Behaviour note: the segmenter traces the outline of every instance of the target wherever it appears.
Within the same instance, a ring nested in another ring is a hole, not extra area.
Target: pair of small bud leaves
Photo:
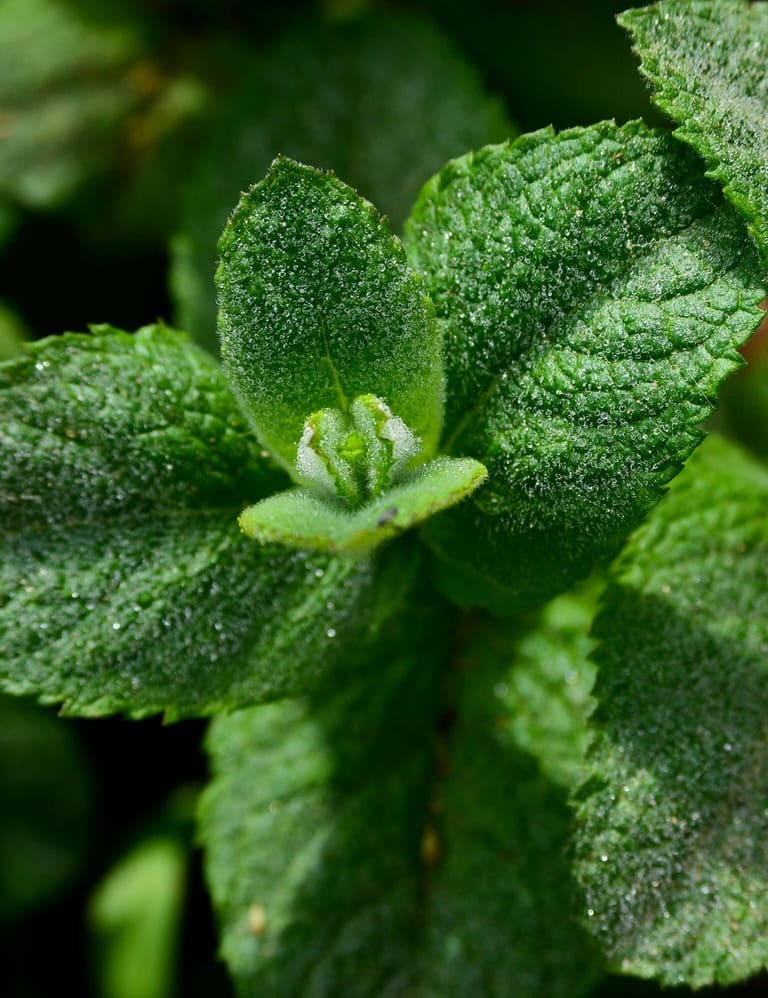
[[[281,492],[246,509],[239,519],[243,532],[263,543],[280,543],[300,548],[363,556],[382,542],[461,500],[485,480],[485,467],[473,459],[440,457],[423,464],[422,442],[382,400],[370,394],[357,397],[346,412],[335,408],[322,409],[308,417],[297,450],[295,475],[302,487]]]
[[[308,488],[332,500],[338,498],[354,509],[376,497],[387,487],[399,483],[415,465],[422,451],[422,442],[400,418],[394,415],[383,400],[369,394],[354,399],[347,414],[333,407],[320,410],[307,419],[297,452],[296,469],[300,480]]]

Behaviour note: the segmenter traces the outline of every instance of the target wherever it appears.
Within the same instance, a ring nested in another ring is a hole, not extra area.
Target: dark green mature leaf
[[[88,764],[73,730],[36,706],[0,695],[0,921],[17,917],[47,900],[67,886],[81,866],[88,850],[92,787]]]
[[[406,231],[410,260],[423,274],[445,328],[448,393],[446,450],[471,454],[488,466],[489,480],[477,499],[432,521],[429,530],[446,590],[460,602],[483,602],[500,612],[552,595],[588,570],[596,557],[614,552],[660,497],[662,490],[700,439],[699,422],[710,414],[718,384],[739,363],[735,348],[748,337],[760,318],[761,277],[750,242],[735,213],[723,204],[716,186],[699,175],[696,158],[672,139],[635,122],[620,128],[609,122],[556,135],[545,130],[452,162],[425,187]]]
[[[429,872],[424,949],[421,971],[422,993],[433,998],[449,994],[471,998],[478,995],[576,998],[589,992],[599,973],[599,963],[573,916],[572,884],[564,852],[570,822],[563,792],[548,781],[518,745],[514,698],[508,694],[517,666],[526,666],[515,646],[494,622],[482,621],[469,636],[459,669],[452,678],[447,697],[455,712],[443,714],[444,742],[438,744],[438,760],[443,762],[431,792],[430,809],[443,859]],[[569,738],[572,756],[565,762],[564,745],[556,736],[541,755],[559,758],[561,772],[579,765],[581,747],[578,737]],[[569,723],[576,727],[581,710],[569,711]],[[556,610],[549,623],[558,631]],[[569,644],[565,629],[557,637]],[[538,633],[546,634],[547,622]]]
[[[240,86],[224,103],[212,126],[205,148],[189,179],[182,227],[174,242],[171,280],[176,299],[178,324],[210,348],[216,348],[216,309],[212,277],[216,264],[215,243],[239,195],[264,174],[277,153],[335,171],[390,218],[395,230],[401,226],[423,182],[450,157],[492,141],[500,141],[513,133],[500,104],[486,95],[476,75],[431,22],[401,11],[366,16],[336,27],[305,21],[277,42],[257,63],[250,57]]]
[[[768,964],[768,919],[764,889],[768,874],[768,773],[766,744],[768,619],[768,472],[730,444],[713,437],[706,443],[617,563],[614,580],[596,624],[598,674],[594,745],[589,761],[592,776],[577,796],[576,872],[586,892],[587,920],[611,959],[624,971],[696,987],[713,982],[728,983],[750,975]]]
[[[235,521],[245,502],[279,487],[280,477],[264,462],[216,363],[180,335],[151,326],[134,335],[101,327],[95,336],[69,335],[32,345],[23,359],[0,366],[0,541],[3,555],[0,564],[0,685],[5,690],[63,704],[66,711],[92,715],[122,711],[137,717],[163,710],[171,717],[198,714],[305,690],[348,648],[364,647],[395,602],[406,598],[412,562],[403,550],[397,585],[379,594],[376,587],[387,566],[346,562],[258,546],[241,536]]]
[[[215,720],[209,742],[215,777],[203,800],[200,831],[207,848],[208,876],[223,929],[223,952],[243,996],[270,995],[440,996],[575,996],[585,993],[596,973],[584,937],[568,915],[569,881],[561,854],[568,818],[562,795],[545,782],[509,739],[508,720],[495,689],[509,662],[497,658],[491,629],[481,627],[446,700],[440,668],[448,637],[444,620],[431,614],[422,598],[404,624],[409,646],[382,650],[375,676],[337,679],[322,697],[306,702],[285,702]]]
[[[292,471],[305,420],[314,412],[331,406],[345,412],[354,398],[369,393],[382,399],[422,441],[426,458],[434,452],[442,420],[443,375],[440,333],[419,278],[406,266],[404,249],[371,205],[334,177],[286,159],[277,159],[267,177],[242,198],[219,242],[221,261],[217,272],[223,359],[229,378],[263,443],[284,466]]]
[[[768,6],[739,0],[667,0],[647,8],[627,11],[617,19],[630,33],[644,73],[656,90],[654,101],[681,125],[674,134],[695,148],[710,165],[710,175],[722,181],[726,195],[747,218],[764,260],[768,262],[768,163],[765,156],[768,129]]]
[[[299,548],[340,553],[363,554],[442,510],[459,502],[485,480],[486,472],[480,463],[470,459],[438,457],[420,468],[411,476],[359,509],[351,510],[339,503],[331,503],[304,489],[293,489],[276,494],[245,510],[238,521],[244,533],[264,543],[280,543]]]
[[[0,112],[3,124],[0,146],[0,194],[35,208],[54,206],[70,194],[81,184],[115,160],[119,131],[129,113],[138,108],[144,96],[140,60],[143,53],[141,37],[121,4],[98,0],[80,4],[55,0],[4,0],[0,7]]]

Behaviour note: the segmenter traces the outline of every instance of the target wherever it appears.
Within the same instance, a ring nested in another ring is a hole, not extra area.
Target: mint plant
[[[210,717],[211,780],[199,804],[199,833],[227,965],[242,995],[587,995],[608,969],[690,986],[738,981],[767,966],[765,731],[768,469],[716,433],[701,444],[721,386],[763,316],[767,181],[760,157],[768,32],[764,9],[732,0],[670,1],[622,16],[676,131],[608,121],[563,131],[544,129],[452,159],[423,187],[399,238],[374,206],[337,176],[281,155],[238,203],[220,238],[216,278],[221,361],[161,322],[131,333],[105,325],[36,342],[0,366],[0,536],[0,688],[80,716]],[[170,936],[180,901],[175,850],[157,931]]]

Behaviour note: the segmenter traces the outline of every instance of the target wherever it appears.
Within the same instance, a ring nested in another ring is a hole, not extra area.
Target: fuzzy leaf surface
[[[711,437],[619,559],[596,626],[598,675],[589,778],[576,797],[575,872],[586,894],[587,922],[610,958],[623,972],[696,987],[740,981],[768,965],[768,924],[764,888],[768,873],[768,774],[765,719],[768,708],[768,530],[765,513],[768,496],[768,472],[730,443]]]
[[[698,425],[711,412],[718,384],[739,362],[735,349],[758,325],[763,284],[753,248],[737,214],[724,203],[716,185],[702,177],[694,155],[674,140],[637,122],[621,127],[609,122],[556,134],[546,130],[455,160],[425,186],[406,231],[410,261],[422,273],[444,327],[448,401],[446,450],[473,455],[487,466],[490,478],[477,499],[432,521],[429,528],[444,588],[459,602],[481,602],[500,612],[547,598],[587,573],[596,558],[614,552],[655,503],[701,437]]]
[[[452,156],[514,134],[499,102],[486,94],[474,70],[429,20],[401,10],[367,15],[333,26],[306,18],[254,61],[248,48],[240,80],[213,119],[207,141],[191,169],[180,230],[174,240],[171,277],[179,325],[211,349],[218,349],[213,275],[216,264],[215,244],[240,194],[263,176],[277,153],[336,172],[387,215],[398,232],[422,184]]]
[[[245,510],[240,517],[241,528],[245,534],[264,543],[281,543],[292,547],[338,553],[363,554],[444,509],[462,500],[485,480],[485,469],[480,463],[468,458],[458,459],[439,457],[423,466],[409,478],[357,510],[350,510],[340,503],[330,503],[304,489],[293,489],[278,493]]]
[[[434,315],[417,275],[407,268],[404,249],[372,206],[335,177],[286,159],[276,159],[267,177],[242,198],[219,243],[221,260],[217,273],[223,360],[230,380],[259,437],[279,462],[292,470],[306,417],[318,410],[334,406],[344,412],[355,397],[370,393],[383,399],[423,442],[426,457],[434,453],[442,417],[443,391],[442,342]]]
[[[641,61],[641,69],[656,91],[654,101],[681,125],[674,134],[698,151],[710,166],[710,175],[721,181],[727,198],[747,217],[764,261],[768,263],[768,163],[764,154],[768,135],[768,9],[764,3],[749,3],[744,0],[668,0],[646,8],[630,10],[618,16],[619,23],[628,30]]]
[[[278,488],[282,479],[263,459],[217,364],[183,337],[164,328],[148,327],[132,335],[102,326],[94,336],[71,334],[34,344],[20,360],[0,365],[0,545],[0,686],[6,691],[64,705],[65,712],[95,715],[119,712],[142,716],[164,710],[169,717],[200,714],[303,690],[347,647],[373,633],[388,603],[372,593],[382,568],[368,562],[352,563],[259,547],[241,536],[235,520],[246,502]],[[402,584],[407,592],[409,557],[404,555]]]
[[[536,758],[542,770],[553,783],[570,790],[583,781],[585,756],[589,738],[587,720],[594,706],[591,694],[596,671],[590,656],[594,643],[589,634],[596,611],[598,595],[602,587],[600,579],[591,580],[557,597],[528,619],[528,615],[497,623],[493,632],[497,658],[509,661],[508,672],[499,675],[494,691],[515,744]]]
[[[563,794],[547,782],[510,740],[508,720],[493,688],[509,662],[495,659],[494,635],[481,632],[447,690],[443,670],[449,627],[422,596],[402,623],[409,645],[383,648],[374,675],[338,677],[321,697],[246,710],[214,721],[208,743],[214,775],[201,807],[201,837],[207,848],[207,871],[222,929],[222,951],[242,996],[309,994],[433,998],[444,995],[550,995],[571,998],[586,993],[595,977],[587,939],[569,916],[569,875],[561,856],[568,819]]]

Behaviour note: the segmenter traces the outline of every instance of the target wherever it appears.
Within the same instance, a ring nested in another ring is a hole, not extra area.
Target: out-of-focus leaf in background
[[[0,700],[0,923],[24,914],[56,895],[70,884],[84,861],[88,847],[92,789],[88,764],[72,727],[49,713],[24,701],[2,696]]]
[[[488,97],[474,71],[435,26],[419,17],[402,14],[384,14],[332,25],[309,21],[297,24],[260,59],[249,61],[240,83],[211,121],[205,147],[191,172],[180,229],[174,240],[171,278],[178,324],[208,347],[214,346],[216,329],[213,278],[218,237],[241,192],[260,180],[277,154],[333,171],[388,215],[395,229],[403,222],[421,185],[450,157],[511,135],[513,131],[498,100]]]
[[[195,788],[181,787],[171,798],[161,821],[150,828],[122,855],[97,886],[92,896],[88,914],[90,931],[96,954],[95,964],[100,998],[168,998],[177,993],[175,968],[186,892],[192,818],[196,801]]]

